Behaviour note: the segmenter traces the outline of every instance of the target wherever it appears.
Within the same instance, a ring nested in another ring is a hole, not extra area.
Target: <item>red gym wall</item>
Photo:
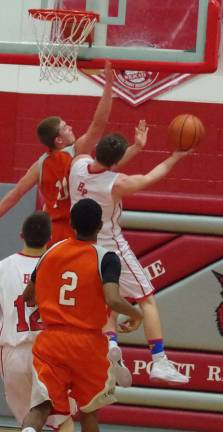
[[[173,117],[181,113],[189,112],[198,115],[206,126],[206,136],[197,152],[181,162],[165,180],[153,187],[153,191],[190,194],[194,195],[213,195],[221,197],[222,192],[223,132],[222,120],[223,116],[223,108],[221,104],[194,103],[162,101],[149,101],[136,108],[130,106],[120,99],[114,98],[112,112],[107,131],[118,131],[122,133],[132,142],[134,135],[134,128],[139,119],[146,119],[150,127],[148,144],[145,149],[128,167],[129,174],[134,166],[134,172],[140,172],[144,173],[166,157],[170,150],[166,141],[167,126]],[[84,133],[91,120],[99,98],[93,97],[42,95],[11,93],[1,93],[1,98],[3,102],[0,107],[1,135],[1,165],[0,182],[15,182],[45,149],[37,141],[35,132],[37,123],[43,118],[53,114],[62,116],[72,125],[77,136]]]

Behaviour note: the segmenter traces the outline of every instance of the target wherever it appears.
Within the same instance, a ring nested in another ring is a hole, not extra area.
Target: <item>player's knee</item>
[[[138,303],[142,310],[147,309],[145,308],[156,307],[156,303],[155,299],[153,295],[151,295],[147,297],[143,300]]]

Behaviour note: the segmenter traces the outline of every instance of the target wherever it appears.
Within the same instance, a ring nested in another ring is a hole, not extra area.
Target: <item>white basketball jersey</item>
[[[72,206],[81,199],[86,198],[94,199],[97,203],[101,205],[103,212],[102,216],[103,226],[98,235],[98,243],[103,244],[107,238],[109,240],[116,237],[120,234],[121,230],[119,223],[119,219],[122,211],[122,202],[120,201],[114,202],[112,195],[112,188],[116,179],[119,174],[107,170],[96,173],[91,173],[89,167],[93,160],[90,156],[85,158],[81,158],[75,162],[71,168],[69,183],[69,186]]]
[[[37,307],[27,306],[23,299],[22,294],[39,259],[38,257],[34,257],[26,256],[20,253],[16,253],[0,261],[0,346],[8,345],[15,346],[25,342],[32,342],[41,328],[40,316]]]

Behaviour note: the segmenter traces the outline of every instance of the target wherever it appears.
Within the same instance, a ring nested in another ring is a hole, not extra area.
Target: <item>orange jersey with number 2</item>
[[[36,286],[36,298],[42,320],[48,326],[55,324],[95,330],[96,329],[101,329],[106,322],[107,318],[107,307],[105,303],[102,282],[100,276],[100,266],[97,247],[89,243],[79,241],[74,238],[70,238],[52,247],[42,259],[37,269]]]
[[[81,410],[87,412],[96,410],[103,406],[110,404],[116,401],[114,396],[115,378],[112,373],[112,367],[107,357],[108,353],[108,340],[102,333],[102,328],[107,319],[107,309],[104,297],[102,281],[100,276],[101,262],[104,255],[107,251],[99,246],[69,238],[54,246],[44,255],[37,268],[35,288],[36,292],[36,300],[39,307],[41,317],[47,328],[36,338],[33,349],[33,364],[35,371],[33,382],[33,389],[31,406],[35,406],[41,402],[51,399],[54,409],[62,413],[69,412],[68,389],[70,390],[69,397],[75,399],[78,406]]]

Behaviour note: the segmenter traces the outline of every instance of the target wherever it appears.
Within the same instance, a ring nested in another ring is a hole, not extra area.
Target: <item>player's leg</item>
[[[52,402],[53,410],[49,410],[51,415],[47,417],[47,424],[57,427],[63,424],[66,431],[71,430],[69,422],[65,423],[70,416],[70,406],[68,390],[70,385],[70,372],[68,368],[64,367],[63,361],[61,366],[61,358],[66,358],[67,351],[66,342],[64,345],[64,333],[61,337],[53,332],[46,330],[37,336],[33,348],[33,378],[31,400],[31,407],[35,408],[44,402],[50,401]],[[43,412],[43,406],[39,409]]]
[[[119,243],[119,254],[121,261],[122,269],[119,284],[120,282],[120,292],[122,296],[136,301],[141,307],[143,314],[143,319],[144,331],[148,346],[152,356],[153,364],[150,375],[151,379],[161,380],[171,382],[187,383],[188,379],[186,376],[178,372],[174,365],[167,359],[164,349],[164,344],[160,320],[159,313],[155,300],[152,294],[154,289],[139,262],[125,240],[122,238]]]
[[[15,347],[7,347],[2,349],[2,365],[3,373],[2,377],[4,385],[6,400],[18,423],[22,425],[25,415],[29,412],[30,406],[32,386],[32,343],[25,343]],[[46,422],[47,426],[58,429],[61,432],[74,432],[74,424],[71,417],[67,418],[67,415],[65,422],[61,415],[56,415],[56,414],[49,417],[49,421]]]
[[[38,405],[32,408],[26,416],[25,416],[22,427],[22,432],[41,432],[44,425],[49,415],[52,408],[52,404],[49,400],[45,401]]]
[[[115,378],[113,374],[113,367],[108,359],[108,343],[105,337],[99,332],[90,332],[86,331],[76,335],[72,350],[72,358],[70,361],[72,368],[72,383],[71,396],[75,399],[80,410],[81,415],[80,420],[81,420],[82,432],[98,432],[99,430],[96,414],[97,410],[105,406],[113,403],[117,401],[114,394],[115,390]]]
[[[160,321],[159,314],[155,300],[152,294],[144,300],[139,303],[143,314],[143,318],[144,332],[150,348],[153,362],[152,368],[150,374],[150,380],[159,380],[180,383],[186,383],[189,381],[187,377],[179,372],[176,368],[168,359],[165,353],[164,348],[164,344],[161,327]]]
[[[116,378],[117,383],[121,386],[126,388],[132,386],[132,376],[129,370],[125,365],[122,358],[122,353],[120,347],[118,346],[117,325],[117,320],[118,314],[112,311],[109,317],[105,327],[103,329],[103,333],[108,337],[109,345],[109,352],[108,356],[114,367],[114,374]]]
[[[81,432],[99,432],[99,428],[96,415],[96,411],[93,411],[89,413],[85,413],[80,411],[80,418],[81,428]]]
[[[26,343],[15,347],[4,347],[2,353],[3,376],[2,377],[4,384],[5,394],[6,400],[11,410],[19,424],[22,424],[25,415],[29,410],[32,385],[32,343]]]
[[[74,422],[71,416],[68,418],[59,426],[58,431],[59,432],[75,432],[75,429]]]
[[[72,415],[66,416],[59,413],[58,414],[54,412],[54,414],[51,413],[47,419],[46,424],[45,426],[51,428],[56,432],[75,432],[75,428],[74,423],[72,416]]]

